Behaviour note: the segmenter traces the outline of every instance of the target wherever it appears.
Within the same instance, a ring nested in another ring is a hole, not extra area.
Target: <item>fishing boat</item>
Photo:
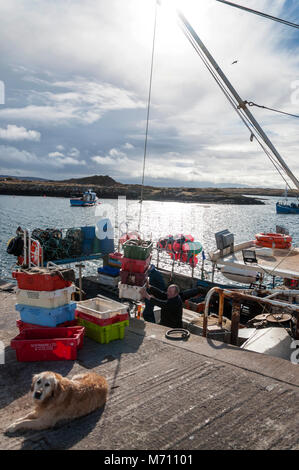
[[[291,203],[290,204],[283,202],[277,202],[276,205],[276,212],[279,214],[299,214],[299,204]]]
[[[293,202],[289,202],[288,198],[287,187],[287,185],[285,191],[285,196],[284,200],[276,202],[276,212],[279,214],[299,214],[299,202],[297,198],[297,203]]]
[[[82,196],[80,197],[75,197],[70,199],[70,205],[73,207],[89,207],[94,206],[99,203],[98,202],[97,194],[90,189],[88,191],[84,192]]]

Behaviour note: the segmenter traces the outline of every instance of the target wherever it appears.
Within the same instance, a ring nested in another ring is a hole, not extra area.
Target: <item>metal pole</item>
[[[240,304],[237,302],[233,301],[232,306],[231,328],[231,338],[230,343],[233,345],[237,345],[238,341],[238,334],[240,319]]]
[[[223,320],[224,302],[224,296],[223,292],[219,292],[219,302],[218,317],[219,315],[218,321],[218,325],[222,327]]]
[[[85,268],[85,264],[84,266],[81,262],[80,264],[78,264],[75,266],[79,268],[79,288],[80,292],[79,296],[81,302],[82,300],[82,268]]]
[[[274,154],[286,173],[293,182],[298,190],[299,188],[299,182],[270,140],[263,130],[247,107],[244,101],[239,95],[215,60],[201,40],[186,18],[181,11],[177,10],[177,14],[183,25],[191,35],[194,40],[198,45],[201,49],[209,61],[212,66],[216,71],[222,80],[238,102],[239,108],[243,109],[245,113],[251,122],[256,128],[266,144]]]

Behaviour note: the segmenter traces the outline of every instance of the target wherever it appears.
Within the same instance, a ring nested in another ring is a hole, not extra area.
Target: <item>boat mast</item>
[[[191,43],[192,45],[192,39],[198,45],[213,68],[236,100],[238,104],[236,107],[237,110],[242,110],[246,115],[265,143],[274,155],[278,163],[292,181],[299,191],[299,182],[268,137],[263,130],[247,107],[247,103],[241,98],[235,89],[210,53],[197,34],[181,11],[177,9],[177,14],[180,21],[180,25],[184,33]]]

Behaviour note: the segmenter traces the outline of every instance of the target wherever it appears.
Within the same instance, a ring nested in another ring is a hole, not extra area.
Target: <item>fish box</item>
[[[151,256],[150,256],[145,260],[140,260],[128,258],[124,257],[122,260],[122,270],[137,273],[145,273],[145,272],[148,268],[151,260]]]
[[[75,316],[76,302],[71,302],[68,304],[54,309],[50,309],[39,307],[37,307],[20,304],[16,304],[15,308],[20,312],[20,316],[22,321],[25,323],[35,324],[41,326],[58,327],[56,326],[67,321],[71,321],[75,320]]]
[[[100,326],[96,324],[85,319],[78,317],[78,323],[84,327],[86,336],[101,344],[107,344],[114,340],[120,340],[124,338],[125,332],[125,327],[129,325],[129,320],[127,320],[109,325],[105,326]]]
[[[145,283],[148,276],[148,270],[144,273],[136,273],[128,271],[121,271],[120,274],[121,283],[123,284],[140,286],[144,286]]]
[[[83,346],[84,327],[80,326],[65,328],[45,328],[25,329],[16,337],[11,342],[11,347],[16,350],[17,360],[23,362],[48,361],[69,360],[77,360],[77,350]]]
[[[124,255],[127,259],[128,258],[139,260],[146,260],[150,255],[152,251],[153,246],[153,242],[149,241],[144,241],[142,242],[138,240],[127,240],[123,245]]]
[[[16,293],[17,301],[18,304],[47,308],[52,308],[52,309],[68,304],[71,300],[72,293],[75,292],[76,288],[73,284],[72,286],[57,290],[53,291],[37,291],[18,289]]]
[[[98,282],[104,285],[112,287],[117,287],[120,278],[118,277],[120,276],[115,277],[109,276],[111,275],[102,274],[98,274],[97,278]]]
[[[141,291],[144,286],[134,286],[126,284],[119,283],[118,287],[119,289],[119,298],[131,299],[132,300],[138,301],[142,300]]]
[[[35,273],[17,271],[13,271],[12,276],[17,280],[18,288],[20,289],[36,291],[52,291],[72,286],[72,282],[64,280],[61,276],[57,274]]]
[[[41,326],[39,325],[28,323],[26,323],[20,320],[17,320],[16,324],[18,328],[20,333],[25,329],[30,329],[41,328]],[[71,327],[76,326],[78,325],[77,320],[73,320],[71,321],[67,321],[56,326],[58,327]],[[44,327],[42,328],[52,328],[50,327],[42,326]]]
[[[127,313],[120,314],[116,314],[112,317],[104,319],[100,318],[98,315],[90,314],[89,314],[76,310],[75,313],[77,322],[79,318],[96,324],[100,326],[104,326],[129,320],[129,314]]]
[[[95,298],[83,301],[77,303],[77,312],[82,312],[102,320],[111,318],[115,316],[127,313],[127,306],[119,302],[114,301],[109,299],[105,299],[100,297]]]

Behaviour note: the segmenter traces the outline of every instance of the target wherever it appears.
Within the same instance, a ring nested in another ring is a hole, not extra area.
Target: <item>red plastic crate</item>
[[[21,320],[17,320],[17,326],[19,329],[20,334],[24,329],[47,328],[52,328],[48,326],[44,326],[28,323],[24,322]],[[78,326],[76,319],[71,321],[68,321],[57,325],[57,327],[71,327]]]
[[[63,280],[59,275],[55,275],[34,273],[31,274],[29,273],[17,271],[13,271],[12,276],[17,280],[18,286],[21,289],[37,291],[52,291],[72,286],[72,282]]]
[[[23,362],[48,361],[69,360],[76,360],[77,356],[77,350],[83,346],[84,327],[76,326],[77,327],[61,328],[43,328],[25,329],[16,337],[11,342],[11,347],[16,350],[17,360]]]
[[[127,271],[121,271],[120,273],[121,283],[123,284],[140,286],[140,287],[144,286],[145,283],[148,276],[148,270],[145,271],[147,272],[142,273],[138,273]]]
[[[132,273],[145,273],[145,272],[149,266],[151,260],[151,256],[150,256],[145,260],[138,260],[124,257],[122,260],[122,270],[124,271],[128,271]]]
[[[122,314],[118,314],[110,318],[104,319],[97,318],[97,317],[77,310],[75,312],[76,318],[81,318],[91,322],[100,326],[106,326],[112,324],[129,320],[129,314],[127,313]]]

